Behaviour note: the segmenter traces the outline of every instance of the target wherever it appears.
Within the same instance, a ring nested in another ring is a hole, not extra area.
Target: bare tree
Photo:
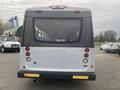
[[[3,32],[6,30],[9,30],[13,28],[12,24],[8,22],[3,23],[2,19],[0,19],[0,35],[4,33]]]
[[[120,41],[120,37],[119,36],[118,41]]]
[[[102,32],[100,34],[95,37],[95,41],[100,42],[104,42],[104,36]]]
[[[102,42],[104,42],[104,37],[103,33],[100,33],[99,37],[99,41]]]
[[[98,34],[95,38],[95,41],[99,42],[103,42],[107,41],[112,42],[116,41],[116,32],[112,30],[110,30],[103,33],[102,31],[99,35]]]
[[[3,24],[1,18],[0,21],[0,36],[3,32]]]
[[[3,29],[6,30],[12,29],[13,27],[11,23],[7,22],[6,21],[3,25]]]
[[[112,30],[108,30],[110,31],[106,31],[104,34],[104,37],[105,41],[109,41],[112,42],[116,41],[116,32]]]

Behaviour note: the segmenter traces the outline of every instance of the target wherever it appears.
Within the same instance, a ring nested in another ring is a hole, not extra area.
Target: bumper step
[[[57,79],[67,79],[82,80],[95,80],[96,79],[96,75],[94,73],[90,72],[52,72],[48,71],[50,72],[46,71],[37,72],[39,71],[35,72],[37,71],[18,71],[17,76],[20,78],[42,78]]]

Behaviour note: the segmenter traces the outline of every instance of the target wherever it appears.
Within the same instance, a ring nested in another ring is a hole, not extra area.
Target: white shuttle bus
[[[95,67],[94,60],[94,45],[92,21],[91,11],[87,9],[81,8],[70,7],[62,6],[51,6],[49,7],[31,8],[26,10],[25,15],[24,23],[24,27],[21,40],[22,44],[20,52],[20,64],[18,74],[17,72],[18,77],[23,78],[45,78],[65,79],[86,80],[95,80],[96,76],[94,72]]]

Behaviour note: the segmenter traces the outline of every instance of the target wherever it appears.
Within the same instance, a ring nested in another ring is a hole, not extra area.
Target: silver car
[[[118,47],[118,43],[112,43],[108,45],[105,50],[106,53],[117,53]]]
[[[0,49],[2,53],[6,52],[7,51],[15,51],[20,52],[20,44],[15,38],[15,36],[2,35],[1,37],[0,35]]]

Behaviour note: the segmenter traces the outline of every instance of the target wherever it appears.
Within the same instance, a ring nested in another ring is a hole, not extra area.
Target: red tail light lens
[[[84,57],[88,57],[89,55],[90,54],[86,53],[85,52]]]
[[[26,52],[26,56],[30,56],[30,52]]]
[[[26,47],[25,50],[28,51],[31,49],[28,47]]]
[[[89,48],[85,48],[85,52],[89,52]]]

